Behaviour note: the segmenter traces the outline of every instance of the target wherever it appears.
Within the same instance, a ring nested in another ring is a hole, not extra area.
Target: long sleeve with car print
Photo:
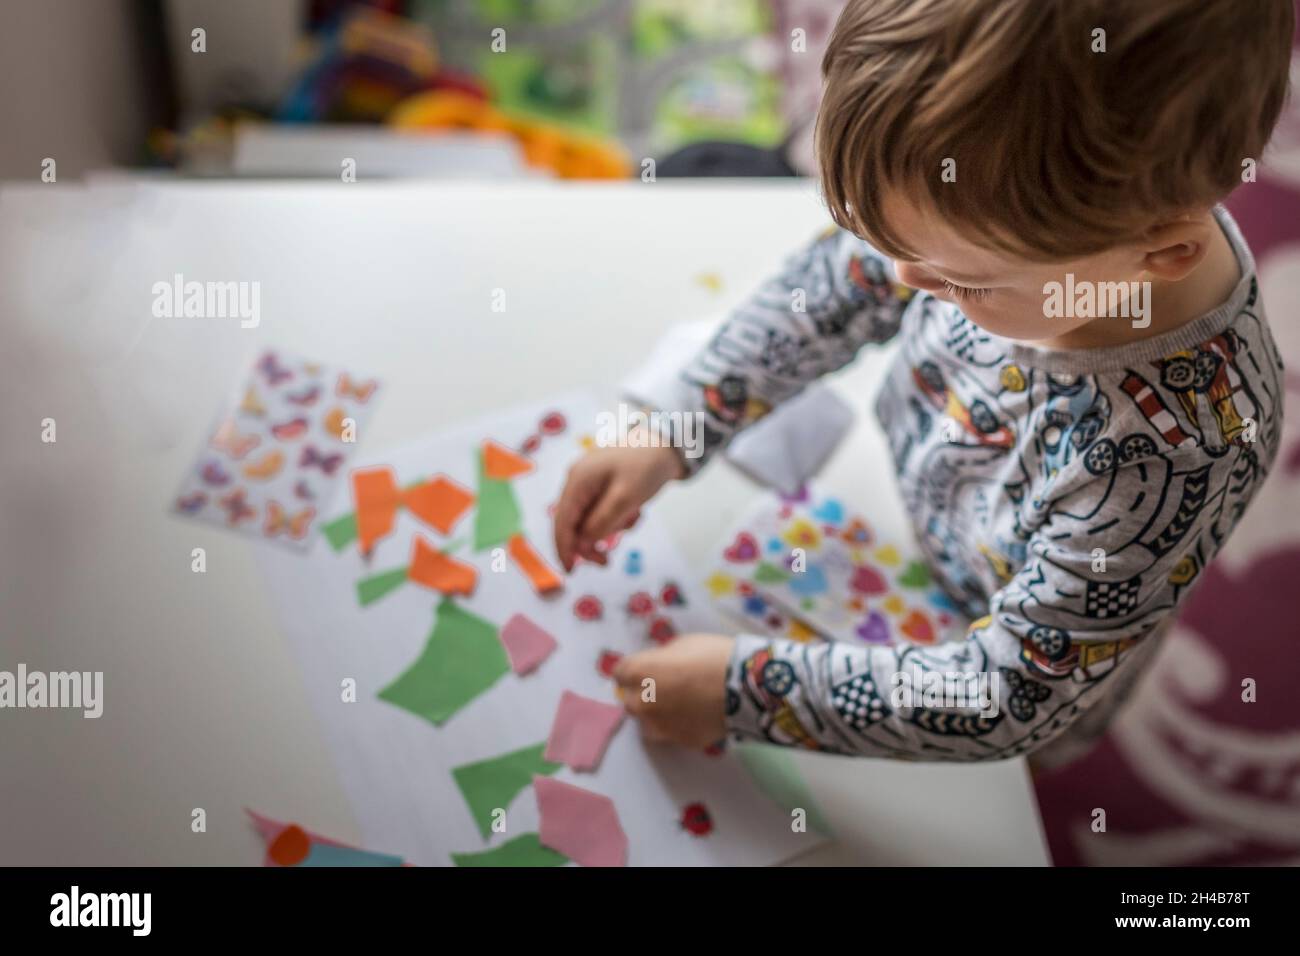
[[[683,459],[688,471],[695,472],[713,455],[723,449],[735,434],[799,392],[808,383],[849,363],[865,344],[884,342],[897,334],[902,314],[914,291],[895,282],[890,262],[857,237],[841,229],[829,230],[789,260],[779,274],[766,282],[735,311],[682,374],[698,399],[692,411],[703,414],[702,455]]]
[[[740,737],[842,753],[910,759],[972,761],[1016,756],[1036,750],[1077,725],[1107,719],[1152,655],[1160,636],[1208,563],[1228,538],[1265,476],[1280,446],[1282,367],[1260,303],[1250,255],[1226,212],[1218,217],[1238,256],[1243,277],[1227,302],[1171,332],[1119,347],[1078,351],[1038,349],[983,332],[953,306],[920,292],[903,316],[899,352],[875,405],[893,456],[898,485],[919,546],[935,579],[972,622],[963,639],[931,645],[788,641],[746,635],[738,638],[727,676],[728,730]]]

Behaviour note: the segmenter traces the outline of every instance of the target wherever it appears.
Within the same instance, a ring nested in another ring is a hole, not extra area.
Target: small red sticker
[[[713,829],[713,823],[709,812],[703,803],[698,802],[690,804],[683,808],[680,825],[694,836],[700,837],[709,835]]]
[[[597,664],[597,669],[600,674],[607,678],[612,677],[612,673],[614,668],[622,658],[622,654],[613,651],[605,650],[600,654]]]
[[[672,621],[666,618],[660,617],[654,619],[651,623],[649,633],[650,639],[661,645],[670,641],[675,637],[677,633]]]
[[[653,599],[647,592],[636,592],[628,599],[627,608],[628,613],[635,617],[645,617],[654,613],[655,607]]]
[[[661,592],[661,601],[666,606],[685,606],[685,601],[681,594],[679,586],[674,582],[668,582],[663,588]]]
[[[587,595],[578,599],[573,608],[575,616],[581,621],[595,621],[601,619],[603,612],[603,607],[599,599],[591,595]]]

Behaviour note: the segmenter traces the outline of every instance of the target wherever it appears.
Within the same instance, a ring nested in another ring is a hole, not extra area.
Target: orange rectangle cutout
[[[562,588],[563,582],[559,575],[546,563],[526,539],[522,535],[516,534],[508,541],[508,551],[511,558],[527,577],[537,593],[544,594]]]

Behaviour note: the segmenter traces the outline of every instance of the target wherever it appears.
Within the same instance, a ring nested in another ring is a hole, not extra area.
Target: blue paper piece
[[[400,857],[347,847],[334,846],[313,841],[308,856],[296,865],[300,867],[400,867],[405,863]]]

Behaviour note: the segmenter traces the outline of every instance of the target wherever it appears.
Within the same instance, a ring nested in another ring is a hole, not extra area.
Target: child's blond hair
[[[900,188],[983,245],[1034,260],[1054,260],[1090,254],[1140,237],[1147,228],[1178,215],[1210,206],[1228,194],[1259,159],[1285,100],[1294,21],[1293,0],[848,0],[823,60],[826,89],[817,127],[818,157],[826,200],[836,221],[896,258],[915,258],[880,216],[882,190]]]

